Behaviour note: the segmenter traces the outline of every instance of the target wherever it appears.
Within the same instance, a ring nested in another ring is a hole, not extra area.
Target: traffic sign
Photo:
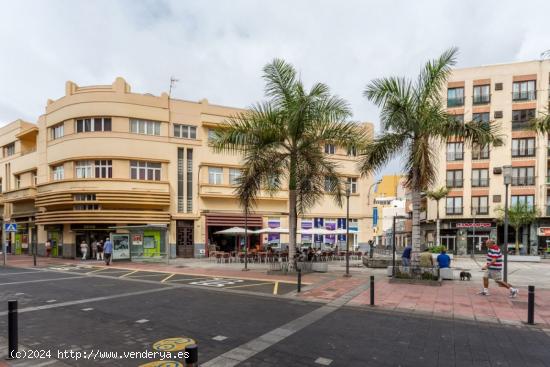
[[[17,224],[15,223],[5,223],[5,227],[4,227],[6,232],[17,232]]]

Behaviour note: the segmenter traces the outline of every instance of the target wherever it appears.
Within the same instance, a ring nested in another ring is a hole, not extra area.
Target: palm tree
[[[438,189],[432,191],[428,191],[427,190],[426,195],[429,199],[437,201],[436,202],[437,207],[436,214],[436,246],[440,246],[441,245],[440,240],[440,229],[439,206],[439,201],[447,196],[449,192],[449,189],[445,186],[443,186]]]
[[[343,182],[337,170],[338,165],[324,153],[325,142],[348,148],[356,147],[366,139],[365,131],[357,124],[347,121],[351,115],[350,108],[345,100],[331,94],[327,85],[318,82],[307,91],[293,66],[280,59],[275,59],[264,67],[265,92],[268,100],[254,105],[247,111],[233,116],[215,132],[212,144],[216,152],[237,152],[242,154],[243,169],[236,191],[242,207],[246,210],[252,206],[263,189],[270,193],[277,192],[285,183],[289,194],[289,261],[293,259],[295,252],[298,215],[310,208],[324,196],[325,189],[329,189],[336,203],[341,206],[344,192]]]
[[[368,84],[364,92],[365,97],[381,108],[380,118],[383,131],[364,151],[361,160],[361,169],[364,174],[369,174],[382,167],[395,156],[402,155],[404,162],[404,167],[407,177],[405,185],[411,192],[413,208],[412,242],[414,251],[420,251],[420,215],[421,193],[434,185],[437,178],[437,169],[438,155],[441,145],[451,138],[459,138],[469,145],[474,143],[482,145],[501,142],[497,127],[492,123],[473,122],[465,123],[461,122],[447,112],[443,102],[442,94],[451,71],[451,66],[455,64],[457,49],[453,48],[446,51],[437,59],[427,62],[415,81],[399,77],[377,79]]]
[[[519,254],[519,229],[523,226],[528,225],[536,221],[540,213],[535,207],[527,205],[526,203],[519,203],[508,208],[508,220],[510,224],[515,230],[515,242],[516,254]],[[498,219],[501,224],[504,220],[504,209],[500,208],[495,209],[500,212],[499,218]],[[505,243],[506,251],[508,251],[507,244],[507,239],[504,240]]]

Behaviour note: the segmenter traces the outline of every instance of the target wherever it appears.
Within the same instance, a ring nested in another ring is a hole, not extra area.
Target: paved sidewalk
[[[391,283],[387,278],[377,279],[375,286],[375,303],[377,308],[438,317],[443,317],[521,325],[527,318],[527,288],[520,288],[520,295],[514,299],[509,299],[507,290],[491,284],[490,296],[482,296],[477,294],[480,289],[477,283],[464,281],[445,282],[440,286],[434,286],[415,284]],[[298,298],[310,300],[326,302],[338,297],[339,291],[353,287],[362,282],[368,282],[366,278],[356,279],[347,279],[337,279],[301,293]],[[550,329],[550,289],[538,289],[536,293],[535,306],[535,322],[541,327]],[[370,290],[367,290],[350,301],[347,305],[354,306],[368,306],[370,302]]]

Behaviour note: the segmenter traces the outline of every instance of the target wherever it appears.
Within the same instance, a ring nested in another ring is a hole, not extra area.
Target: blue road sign
[[[16,232],[17,230],[17,224],[15,223],[5,223],[5,231],[8,232]]]

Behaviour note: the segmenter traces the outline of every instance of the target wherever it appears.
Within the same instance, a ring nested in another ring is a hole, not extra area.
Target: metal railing
[[[447,107],[456,107],[463,106],[464,104],[464,97],[460,98],[451,98],[447,100]]]
[[[489,185],[489,178],[480,178],[478,179],[472,179],[471,184],[472,187],[488,187]]]
[[[484,215],[488,214],[489,210],[489,207],[485,206],[478,206],[476,207],[472,207],[471,210],[471,214],[474,215]]]
[[[535,100],[536,98],[536,91],[523,91],[519,92],[512,92],[512,100],[515,101],[524,101]]]
[[[526,157],[535,156],[535,153],[536,149],[534,148],[528,148],[524,149],[512,149],[512,157]]]
[[[462,188],[463,186],[463,180],[461,179],[455,179],[453,180],[447,180],[446,182],[446,186],[450,188]]]
[[[446,153],[447,157],[447,161],[462,161],[464,158],[464,152],[448,152]]]
[[[483,95],[474,96],[473,99],[473,104],[476,105],[482,104],[486,104],[490,103],[490,95],[488,94],[481,94]]]
[[[512,183],[511,181],[512,186],[521,186],[534,185],[535,183],[535,177],[533,176],[526,176],[522,177],[512,177]]]
[[[449,215],[461,215],[463,212],[463,207],[446,207],[446,214]]]
[[[530,130],[532,127],[532,122],[529,120],[521,120],[519,121],[512,121],[512,129],[513,131],[522,130]]]

